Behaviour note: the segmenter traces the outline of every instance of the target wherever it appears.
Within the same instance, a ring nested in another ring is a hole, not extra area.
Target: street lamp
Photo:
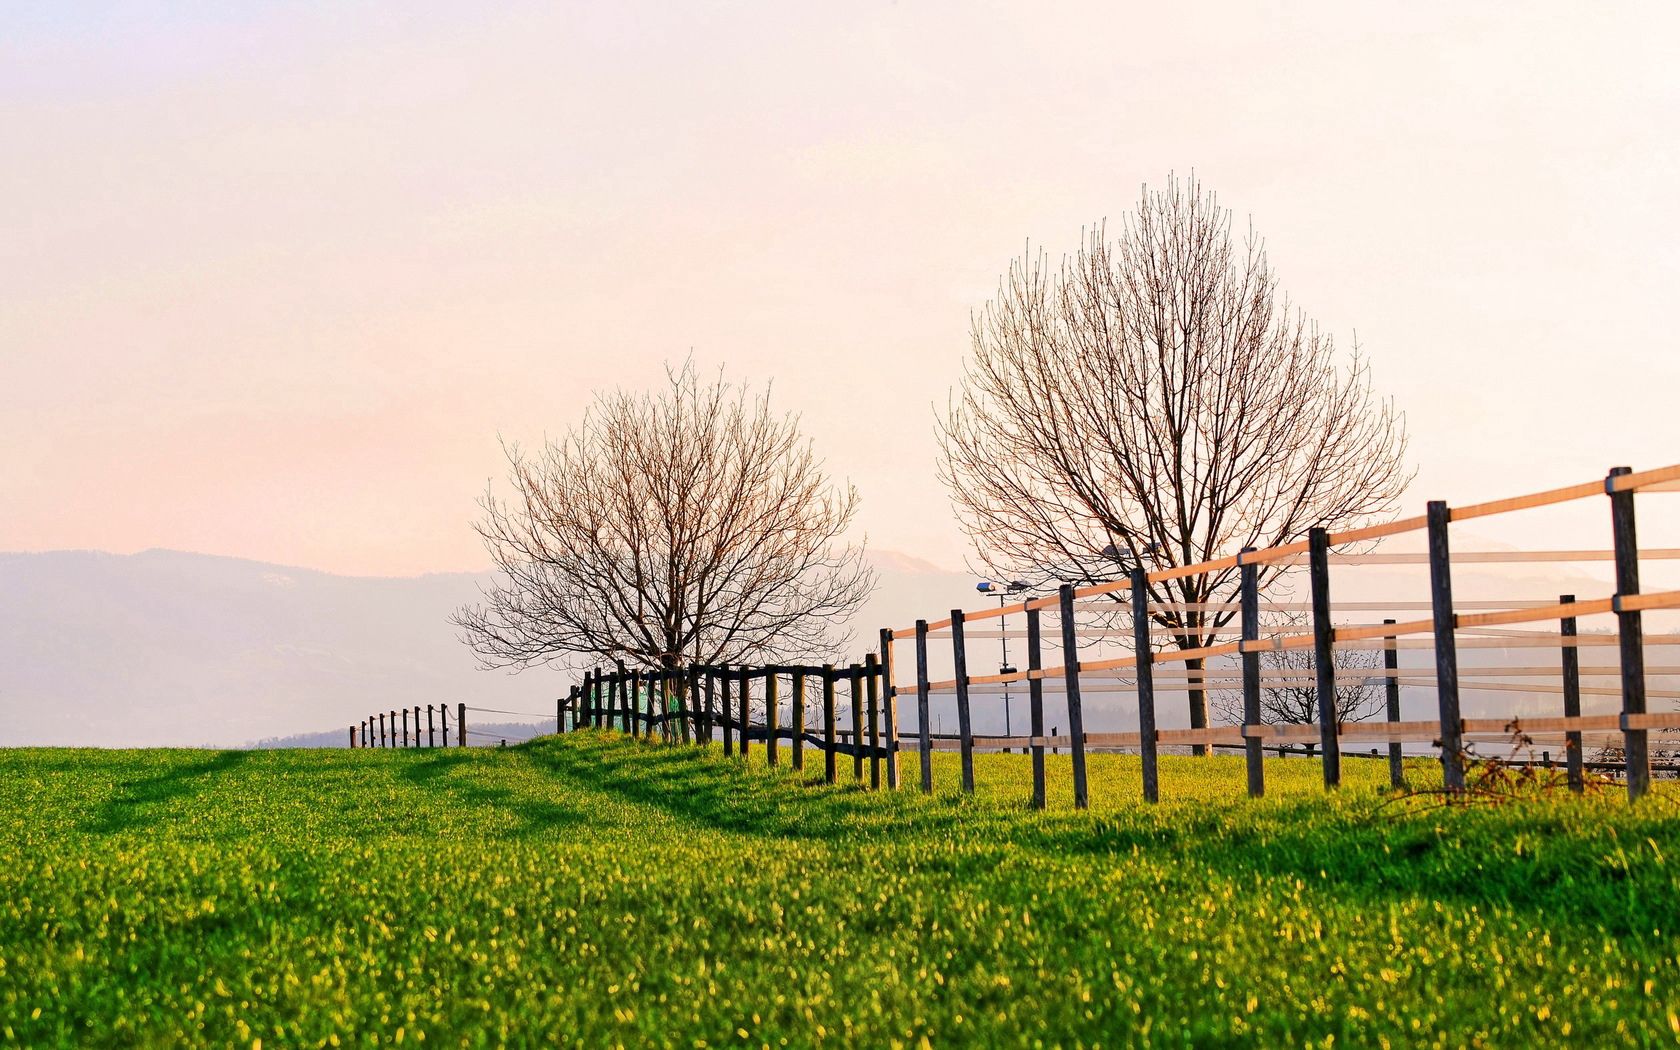
[[[1026,581],[1017,580],[1002,584],[991,581],[981,581],[977,583],[976,590],[983,594],[996,594],[1001,608],[1005,607],[1007,595],[1019,594],[1028,590],[1030,586]],[[1016,669],[1009,665],[1007,650],[1007,628],[1006,617],[1000,616],[1000,637],[1002,649],[1002,662],[1000,666],[1000,674],[1007,675],[1015,673]],[[1005,715],[1005,736],[1012,735],[1010,706],[1011,700],[1010,683],[1005,680],[1003,699]]]

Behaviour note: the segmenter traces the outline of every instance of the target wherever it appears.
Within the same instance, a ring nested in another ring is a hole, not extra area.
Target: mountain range
[[[448,620],[452,611],[475,598],[489,574],[441,573],[402,578],[354,577],[235,558],[160,549],[125,555],[86,551],[0,553],[0,745],[121,746],[231,746],[346,743],[348,726],[374,712],[418,704],[461,702],[520,715],[476,714],[473,724],[516,740],[534,731],[573,679],[553,669],[513,673],[482,669]],[[952,607],[984,608],[973,578],[894,551],[872,553],[879,589],[853,622],[852,653],[874,649],[877,629],[944,617]],[[1552,598],[1566,591],[1589,597],[1609,592],[1600,567],[1478,565],[1454,576],[1458,598]],[[1337,599],[1427,598],[1426,576],[1409,566],[1352,569],[1336,580]],[[1087,729],[1130,728],[1136,704],[1127,692],[1105,691],[1093,680],[1088,691]],[[1524,697],[1507,693],[1466,695],[1466,715],[1555,706],[1546,694]],[[1544,649],[1471,649],[1460,655],[1467,666],[1555,659]],[[1000,643],[978,631],[970,644],[971,674],[989,673]],[[976,731],[997,732],[1003,728],[999,697],[976,698]],[[1406,718],[1428,718],[1433,705],[1432,690],[1411,687],[1402,695]],[[935,679],[950,675],[949,641],[935,638],[929,670]],[[1161,724],[1184,725],[1181,694],[1163,690]],[[1428,667],[1427,650],[1403,651],[1402,667]],[[1590,664],[1613,663],[1614,649],[1593,649]],[[935,700],[936,717],[951,723],[950,700]],[[1588,699],[1588,709],[1610,709],[1610,700]],[[1017,640],[1011,644],[1015,664],[1024,656]],[[895,679],[909,681],[914,673],[902,666]],[[1018,696],[1013,707],[1019,723],[1025,705]]]

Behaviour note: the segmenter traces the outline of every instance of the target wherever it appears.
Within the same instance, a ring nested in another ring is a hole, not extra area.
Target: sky
[[[1680,283],[1680,10],[1668,4],[805,4],[367,5],[7,4],[0,18],[0,550],[177,548],[366,575],[480,569],[488,563],[469,526],[485,484],[503,473],[499,437],[531,444],[576,426],[596,388],[647,388],[683,358],[774,389],[777,405],[797,412],[833,474],[858,486],[869,545],[959,568],[967,552],[935,476],[934,419],[961,373],[970,319],[1028,244],[1057,256],[1078,246],[1082,227],[1129,212],[1144,185],[1193,172],[1262,235],[1287,293],[1346,347],[1357,333],[1378,385],[1407,416],[1417,480],[1405,502],[1482,500],[1586,480],[1619,463],[1645,468],[1680,461],[1680,360],[1666,307]],[[1503,541],[1555,546],[1556,515],[1510,525]],[[1602,505],[1569,510],[1569,527],[1609,538]]]

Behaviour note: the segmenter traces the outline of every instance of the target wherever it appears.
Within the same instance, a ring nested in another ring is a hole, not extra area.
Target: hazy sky
[[[1582,480],[1617,462],[1648,467],[1680,460],[1680,364],[1669,306],[1680,283],[1680,22],[1674,4],[1513,4],[948,5],[582,5],[555,9],[449,4],[401,15],[340,1],[313,8],[78,3],[0,13],[0,549],[177,547],[371,575],[480,567],[486,562],[467,526],[485,479],[501,473],[497,433],[529,442],[572,426],[597,386],[646,386],[683,355],[777,387],[837,474],[856,481],[871,543],[957,566],[964,550],[934,476],[933,405],[943,404],[966,349],[968,319],[1027,241],[1058,254],[1077,245],[1081,225],[1127,212],[1144,182],[1192,170],[1265,235],[1287,291],[1345,344],[1355,331],[1410,424],[1419,480],[1407,500],[1488,498]],[[1548,546],[1542,527],[1509,538]]]

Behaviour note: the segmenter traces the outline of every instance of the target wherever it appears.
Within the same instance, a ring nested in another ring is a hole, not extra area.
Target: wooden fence
[[[1251,796],[1264,794],[1264,749],[1303,744],[1316,747],[1326,788],[1340,785],[1342,746],[1386,743],[1391,779],[1401,784],[1403,743],[1425,744],[1439,753],[1446,789],[1463,790],[1470,743],[1522,736],[1560,742],[1572,790],[1582,789],[1587,735],[1619,743],[1629,796],[1637,799],[1650,788],[1650,736],[1680,729],[1680,712],[1650,712],[1648,699],[1680,699],[1680,691],[1648,691],[1646,649],[1680,645],[1680,633],[1645,635],[1644,613],[1680,608],[1680,590],[1640,592],[1641,561],[1680,559],[1680,548],[1639,549],[1635,525],[1635,494],[1680,493],[1679,465],[1639,472],[1618,466],[1601,479],[1528,495],[1457,507],[1430,501],[1424,515],[1333,533],[1316,528],[1300,541],[1187,566],[1132,570],[1126,579],[1079,587],[1064,585],[1054,594],[881,631],[878,651],[855,665],[595,670],[556,704],[559,724],[609,726],[707,743],[721,735],[726,753],[741,754],[760,740],[772,765],[787,742],[793,767],[802,769],[807,746],[824,754],[825,780],[833,781],[836,756],[850,756],[860,778],[867,757],[872,784],[899,787],[899,697],[915,698],[920,787],[932,791],[932,751],[959,751],[962,790],[973,792],[975,751],[1020,749],[1032,754],[1034,806],[1045,805],[1045,749],[1070,752],[1075,805],[1087,806],[1087,751],[1130,749],[1142,755],[1143,798],[1159,799],[1158,753],[1165,746],[1242,749]],[[1451,525],[1599,497],[1608,501],[1610,546],[1586,550],[1452,552]],[[1454,602],[1455,564],[1613,562],[1614,592],[1597,598]],[[1151,627],[1151,613],[1193,611],[1183,603],[1150,601],[1149,584],[1234,569],[1240,574],[1238,601],[1201,604],[1200,612],[1236,614],[1240,638],[1199,648],[1156,648],[1156,636],[1181,630]],[[1242,693],[1241,724],[1163,730],[1156,725],[1157,685],[1207,688],[1226,683]],[[1428,601],[1332,602],[1332,566],[1427,565]],[[1025,637],[1028,666],[991,675],[969,674],[967,644],[974,623],[1023,615],[1025,633],[998,630],[992,637]],[[973,699],[1011,687],[1026,688],[1030,732],[1006,737],[974,733]],[[1467,719],[1461,716],[1460,693],[1469,689],[1558,697],[1555,714]],[[1136,694],[1136,730],[1087,733],[1081,690],[1095,685]],[[1286,681],[1314,687],[1319,724],[1266,724],[1261,717],[1261,689]],[[1334,699],[1339,678],[1382,677],[1387,713],[1383,721],[1336,722]],[[1079,611],[1130,614],[1129,655],[1081,661],[1080,649],[1118,632],[1079,627]],[[1460,648],[1555,649],[1557,665],[1460,669]],[[1257,580],[1261,565],[1306,567],[1310,602],[1261,602]],[[1437,718],[1401,721],[1401,686],[1433,688]],[[954,697],[959,732],[942,740],[931,731],[930,699]],[[1310,649],[1313,669],[1297,672],[1261,668],[1262,652]],[[1338,671],[1335,651],[1381,649],[1381,670]],[[936,639],[950,644],[952,678],[931,681],[929,649]],[[1582,715],[1582,697],[1613,693],[1621,700],[1616,714]],[[1309,614],[1310,628],[1261,627],[1262,612]],[[1432,670],[1401,669],[1397,652],[1412,648],[1433,649]],[[1045,733],[1047,693],[1065,707],[1066,734]],[[822,692],[821,727],[806,727],[806,690],[813,681]],[[835,689],[843,683],[851,701],[850,733],[835,726]],[[1384,551],[1382,540],[1422,532],[1424,552]],[[1580,649],[1616,648],[1614,666],[1581,667]],[[1424,616],[1338,624],[1336,615],[1423,612]],[[779,725],[782,679],[791,686],[790,725]],[[1614,630],[1581,634],[1580,620],[1608,619]],[[1615,675],[1615,689],[1582,685],[1582,676]],[[755,725],[751,718],[753,688],[762,693],[765,720]],[[1043,618],[1056,620],[1054,636],[1044,637]],[[1680,674],[1680,667],[1658,666],[1653,674]],[[902,641],[912,649],[902,664],[897,646]],[[1557,686],[1533,682],[1556,675]]]

